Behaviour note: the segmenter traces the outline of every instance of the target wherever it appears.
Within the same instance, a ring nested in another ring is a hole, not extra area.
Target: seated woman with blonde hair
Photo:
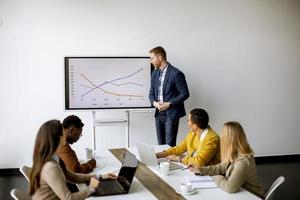
[[[256,171],[256,164],[253,155],[254,154],[247,140],[246,136],[242,127],[238,122],[228,122],[224,124],[221,134],[221,139],[220,143],[221,147],[221,162],[220,164],[204,167],[198,167],[192,166],[188,167],[197,175],[210,175],[218,186],[225,191],[229,193],[234,193],[238,191],[241,187],[261,197],[263,196],[262,188],[258,182]]]
[[[62,125],[59,120],[51,120],[44,123],[40,128],[37,135],[35,143],[33,158],[33,165],[30,177],[30,185],[29,194],[32,195],[32,199],[41,200],[45,199],[50,200],[62,199],[75,200],[84,199],[89,196],[95,191],[101,181],[95,175],[91,175],[74,173],[68,170],[69,169],[64,169],[59,165],[58,158],[55,154],[59,146],[66,144],[66,136],[63,132]],[[67,186],[67,181],[75,183],[84,183],[88,181],[90,182],[89,187],[81,191],[74,193],[70,192]],[[107,174],[100,176],[100,179],[114,179],[117,177],[113,174]]]

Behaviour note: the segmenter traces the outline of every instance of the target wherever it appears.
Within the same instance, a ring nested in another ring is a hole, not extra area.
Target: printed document
[[[184,176],[184,178],[186,182],[191,184],[193,188],[216,188],[218,187],[210,176],[205,176],[191,175],[187,175],[189,176]]]

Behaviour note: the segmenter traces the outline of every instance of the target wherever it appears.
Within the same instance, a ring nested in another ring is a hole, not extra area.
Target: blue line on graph
[[[127,82],[125,83],[118,84],[114,83],[110,83],[110,84],[118,86],[130,84],[133,85],[141,86],[141,87],[144,85],[132,82]]]
[[[114,80],[104,82],[90,90],[80,96],[82,97],[86,95],[96,89],[101,87],[102,86],[107,84],[110,83],[123,79],[129,78],[143,70],[143,67],[141,68],[135,72],[127,76],[122,77],[114,79]]]

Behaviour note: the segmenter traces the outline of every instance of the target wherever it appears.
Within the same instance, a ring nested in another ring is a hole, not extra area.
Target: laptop
[[[128,150],[125,155],[124,160],[122,163],[122,166],[118,175],[117,179],[111,180],[101,180],[101,181],[99,185],[97,189],[96,187],[96,192],[91,195],[94,196],[105,196],[110,195],[125,194],[129,193],[130,188],[136,171],[138,166],[138,161],[133,154],[131,154]]]
[[[174,162],[170,161],[169,160],[165,158],[161,158],[157,159],[155,151],[153,147],[153,146],[140,142],[136,142],[137,150],[140,157],[141,162],[149,166],[160,168],[159,167],[160,162],[169,162],[170,164],[170,170],[175,170],[184,168],[183,166]]]

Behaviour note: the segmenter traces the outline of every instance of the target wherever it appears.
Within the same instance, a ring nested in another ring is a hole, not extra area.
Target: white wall
[[[0,156],[0,168],[17,167],[22,164],[30,164],[35,137],[39,126],[48,119],[57,118],[61,120],[71,112],[63,112],[63,56],[148,56],[148,50],[160,44],[167,50],[169,61],[185,73],[191,94],[186,104],[187,111],[195,107],[203,107],[210,113],[212,127],[219,131],[224,121],[237,120],[243,124],[251,144],[258,155],[300,154],[300,136],[298,127],[300,123],[300,89],[300,0],[266,0],[190,1],[175,0],[165,1],[154,0],[150,1],[130,0],[126,1],[102,0],[77,1],[73,0],[30,1],[0,0]],[[131,120],[132,145],[137,138],[153,144],[156,142],[153,117],[153,113],[133,113]],[[110,128],[97,128],[97,142],[100,147],[116,147],[125,145],[125,138],[122,126]],[[85,121],[84,137],[74,146],[79,153],[85,146],[91,146],[92,135],[91,112],[74,112]],[[178,139],[182,139],[186,133],[186,118],[182,118],[180,125],[180,133]],[[106,112],[97,114],[102,118],[112,114]],[[121,112],[112,115],[123,115]]]

